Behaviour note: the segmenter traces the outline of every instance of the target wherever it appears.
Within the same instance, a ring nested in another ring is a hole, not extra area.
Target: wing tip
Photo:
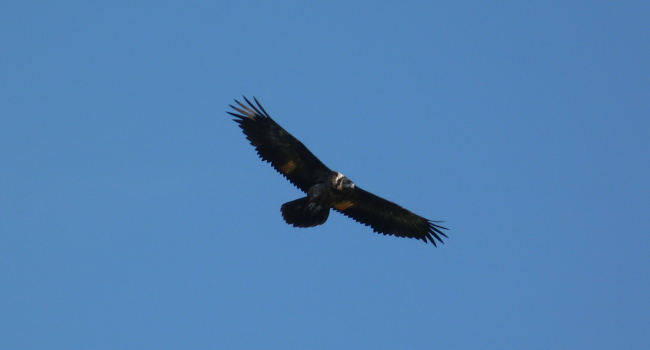
[[[427,230],[425,234],[421,239],[426,243],[431,242],[437,248],[437,242],[443,244],[445,243],[441,237],[449,238],[442,230],[449,230],[448,228],[437,224],[439,221],[427,220]]]
[[[250,119],[263,118],[271,118],[270,116],[255,97],[252,98],[256,103],[252,103],[245,95],[241,95],[245,103],[243,103],[237,99],[233,99],[236,105],[230,104],[228,106],[238,113],[226,112],[235,116],[239,118],[246,118]]]

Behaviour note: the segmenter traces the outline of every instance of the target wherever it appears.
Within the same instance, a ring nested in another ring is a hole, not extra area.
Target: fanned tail
[[[323,224],[327,219],[329,214],[330,208],[313,202],[310,202],[308,197],[304,197],[283,204],[281,208],[282,216],[287,223],[297,227],[311,227]]]

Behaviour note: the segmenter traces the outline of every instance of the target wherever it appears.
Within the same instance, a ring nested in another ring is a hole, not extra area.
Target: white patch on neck
[[[335,183],[336,182],[345,176],[341,173],[339,172],[338,171],[335,179]]]

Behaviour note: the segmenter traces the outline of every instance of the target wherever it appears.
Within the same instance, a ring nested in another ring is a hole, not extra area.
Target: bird
[[[390,201],[380,197],[363,189],[341,173],[330,169],[320,160],[301,142],[279,125],[267,112],[254,96],[254,104],[244,95],[245,104],[234,98],[235,105],[229,104],[233,111],[227,111],[239,126],[262,160],[271,164],[273,168],[299,189],[307,195],[281,205],[281,213],[285,223],[302,228],[318,226],[326,222],[332,209],[360,223],[368,226],[376,233],[416,239],[432,243],[435,247],[439,243],[444,243],[442,237],[448,238],[444,231],[449,229],[440,225],[441,221],[426,219]]]

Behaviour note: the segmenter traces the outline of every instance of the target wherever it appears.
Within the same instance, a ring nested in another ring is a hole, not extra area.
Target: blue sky
[[[503,2],[247,2],[4,2],[0,8],[0,159],[3,165],[0,175],[0,349],[235,349],[240,348],[293,349],[371,348],[378,349],[650,349],[650,185],[650,69],[649,2],[559,1]],[[280,124],[300,139],[328,166],[344,173],[362,187],[450,227],[448,241],[438,248],[413,240],[382,236],[334,212],[323,227],[296,230],[282,222],[279,205],[302,194],[260,160],[225,111],[228,103],[244,94],[257,97]]]

